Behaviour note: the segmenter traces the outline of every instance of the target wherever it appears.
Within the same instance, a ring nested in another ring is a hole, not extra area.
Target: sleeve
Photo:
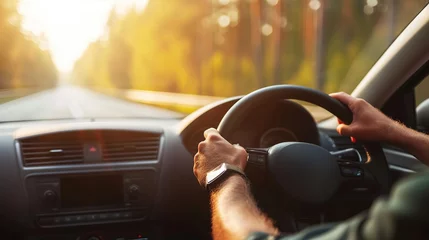
[[[393,240],[400,239],[429,239],[429,209],[426,204],[429,203],[429,173],[424,173],[408,178],[401,182],[394,188],[390,199],[388,200],[381,198],[375,201],[371,209],[352,218],[341,223],[333,224],[326,224],[306,229],[297,234],[287,235],[272,236],[259,232],[251,234],[248,238],[250,240],[297,240],[312,239],[323,240],[352,239],[356,240],[377,239],[389,239]]]

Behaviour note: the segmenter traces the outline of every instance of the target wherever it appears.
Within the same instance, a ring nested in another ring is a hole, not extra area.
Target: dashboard
[[[226,111],[240,98],[236,97],[217,102],[200,109],[183,119],[144,119],[140,120],[114,119],[68,120],[8,123],[0,124],[0,204],[0,231],[9,233],[15,239],[80,239],[84,240],[113,239],[169,239],[173,238],[210,239],[210,216],[207,193],[199,186],[193,175],[193,156],[196,152],[198,143],[203,140],[203,133],[208,127],[217,127]],[[339,136],[331,129],[319,129],[311,115],[300,105],[291,101],[282,101],[272,105],[255,107],[249,115],[243,117],[231,141],[246,147],[269,147],[283,141],[298,141],[318,144],[330,150],[359,147],[349,139]]]

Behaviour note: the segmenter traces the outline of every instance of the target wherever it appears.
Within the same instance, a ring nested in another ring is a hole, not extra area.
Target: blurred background
[[[219,98],[240,95],[265,86],[277,84],[299,84],[327,92],[342,91],[351,92],[377,60],[403,29],[427,4],[429,0],[122,0],[0,0],[0,90],[0,102],[5,102],[46,89],[62,86],[75,85],[105,94],[188,113],[200,106]],[[199,102],[185,107],[186,100]],[[181,97],[190,99],[181,101],[173,101]],[[206,96],[207,98],[192,98],[192,96]],[[157,97],[166,101],[156,102]]]

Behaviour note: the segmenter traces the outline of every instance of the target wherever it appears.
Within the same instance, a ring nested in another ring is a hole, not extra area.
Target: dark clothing
[[[377,199],[369,211],[358,215],[341,223],[333,224],[326,224],[306,229],[294,235],[280,236],[275,237],[262,233],[254,233],[247,239],[252,240],[265,240],[269,239],[288,240],[318,239],[323,240],[351,239],[355,240],[362,239],[404,239],[408,240],[415,239],[429,239],[429,173],[422,173],[403,180],[396,185],[393,190],[390,199]]]

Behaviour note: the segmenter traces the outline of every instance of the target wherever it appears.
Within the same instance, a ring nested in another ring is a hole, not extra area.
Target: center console
[[[151,169],[136,171],[118,171],[98,173],[61,174],[37,175],[28,176],[26,180],[27,184],[27,189],[31,204],[30,209],[36,223],[42,228],[49,228],[73,226],[88,225],[103,223],[111,223],[140,221],[147,218],[156,193],[156,171]]]

